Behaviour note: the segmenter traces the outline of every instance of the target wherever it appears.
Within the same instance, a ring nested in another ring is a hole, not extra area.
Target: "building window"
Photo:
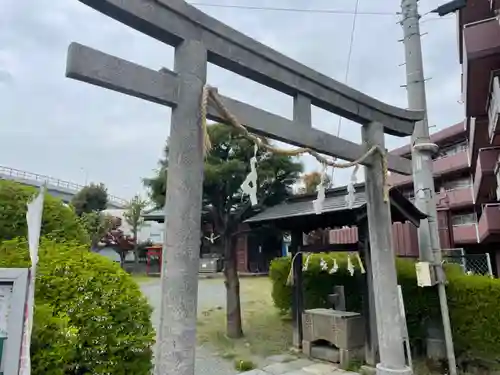
[[[451,217],[451,221],[453,226],[468,225],[477,223],[476,218],[476,216],[474,212],[470,213],[456,214]]]
[[[444,181],[441,186],[447,191],[451,190],[464,188],[468,188],[472,186],[472,182],[470,176],[460,178],[456,179],[447,181]]]
[[[438,152],[436,159],[444,158],[447,157],[452,156],[461,152],[466,151],[467,151],[468,147],[467,139],[463,141],[454,144],[442,147]]]

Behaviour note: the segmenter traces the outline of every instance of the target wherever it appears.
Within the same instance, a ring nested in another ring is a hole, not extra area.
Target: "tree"
[[[86,230],[90,238],[91,248],[92,250],[96,250],[102,238],[112,229],[113,223],[113,216],[105,214],[101,212],[97,211],[87,213],[87,212],[82,213],[80,220],[81,224]]]
[[[208,127],[208,131],[212,144],[212,148],[206,159],[204,167],[203,202],[203,208],[204,218],[210,222],[220,236],[221,243],[224,249],[224,269],[227,303],[227,335],[232,338],[242,337],[243,333],[241,321],[241,314],[239,288],[239,281],[237,272],[236,251],[234,244],[240,223],[253,213],[252,207],[248,196],[243,196],[240,187],[250,170],[250,160],[254,154],[254,145],[236,132],[231,127],[220,124],[215,124]],[[257,153],[258,188],[257,193],[260,206],[271,206],[279,203],[292,194],[292,186],[299,178],[303,168],[301,163],[288,156],[275,154],[259,149]],[[168,174],[168,164],[169,148],[167,143],[164,159],[160,161],[160,167],[155,178],[145,180],[145,185],[149,188],[151,197],[158,207],[164,207],[166,179]]]
[[[316,171],[311,172],[303,174],[301,179],[304,186],[302,187],[301,192],[304,193],[315,193],[317,190],[317,188],[321,182],[322,177],[322,173]],[[326,175],[325,178],[325,188],[330,188],[332,184],[330,176]]]
[[[94,211],[102,211],[106,209],[108,202],[108,196],[107,189],[103,183],[97,184],[91,183],[91,184],[82,188],[73,198],[71,202],[78,216],[80,216],[84,213],[90,213]]]
[[[146,207],[148,202],[145,200],[141,199],[139,195],[135,195],[129,203],[127,209],[124,214],[124,217],[127,223],[131,227],[132,233],[134,240],[134,248],[135,262],[137,266],[139,260],[138,241],[138,232],[144,224],[143,211]]]
[[[122,223],[122,219],[118,217],[112,217],[111,222],[111,229],[107,231],[99,243],[99,247],[109,247],[113,249],[120,257],[120,264],[123,269],[126,257],[129,252],[134,249],[135,239],[131,236],[125,234],[121,228]]]

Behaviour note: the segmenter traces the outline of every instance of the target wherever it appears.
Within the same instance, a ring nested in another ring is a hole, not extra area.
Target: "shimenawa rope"
[[[256,144],[259,148],[263,148],[274,153],[289,156],[299,156],[307,153],[315,158],[319,162],[335,168],[346,169],[360,164],[375,152],[379,152],[382,158],[384,196],[384,202],[388,202],[388,168],[386,151],[377,145],[372,147],[364,154],[359,158],[351,162],[340,163],[326,158],[321,155],[317,152],[309,148],[281,149],[274,147],[262,138],[258,136],[251,134],[227,108],[218,94],[217,89],[206,85],[203,90],[201,104],[201,120],[203,136],[204,155],[207,155],[211,148],[211,143],[208,132],[206,117],[209,99],[212,99],[214,103],[221,112],[226,120],[243,136],[250,141]]]

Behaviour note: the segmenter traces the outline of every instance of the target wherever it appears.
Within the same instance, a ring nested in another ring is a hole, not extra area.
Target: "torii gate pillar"
[[[195,228],[201,228],[201,221],[203,178],[203,138],[201,123],[200,103],[207,72],[207,52],[201,41],[187,40],[176,47],[174,69],[180,79],[177,92],[178,104],[173,106],[169,147],[169,159],[175,162],[169,163],[166,196],[166,207],[170,214],[175,213],[175,219],[165,221],[165,233],[162,253],[160,322],[157,334],[157,347],[155,358],[155,375],[174,374],[194,374],[196,331],[200,234]],[[193,368],[180,368],[188,366]]]

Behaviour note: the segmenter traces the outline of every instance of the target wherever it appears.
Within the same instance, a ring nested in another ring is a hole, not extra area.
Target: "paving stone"
[[[269,374],[259,369],[255,369],[253,370],[241,373],[239,374],[242,375],[269,375]]]
[[[302,369],[298,369],[300,370],[297,370],[290,372],[285,373],[284,375],[309,375],[311,374],[307,372]]]
[[[330,375],[335,371],[339,369],[336,365],[332,364],[322,363],[317,363],[303,368],[304,371],[310,374],[315,375]]]
[[[281,363],[275,363],[267,366],[262,369],[269,374],[276,375],[288,375],[288,373],[295,371],[314,364],[315,363],[311,361],[306,359],[300,359],[289,362]]]
[[[280,355],[276,355],[272,356],[266,358],[266,362],[270,364],[275,363],[281,363],[290,362],[297,359],[297,357],[289,354],[284,354]]]

